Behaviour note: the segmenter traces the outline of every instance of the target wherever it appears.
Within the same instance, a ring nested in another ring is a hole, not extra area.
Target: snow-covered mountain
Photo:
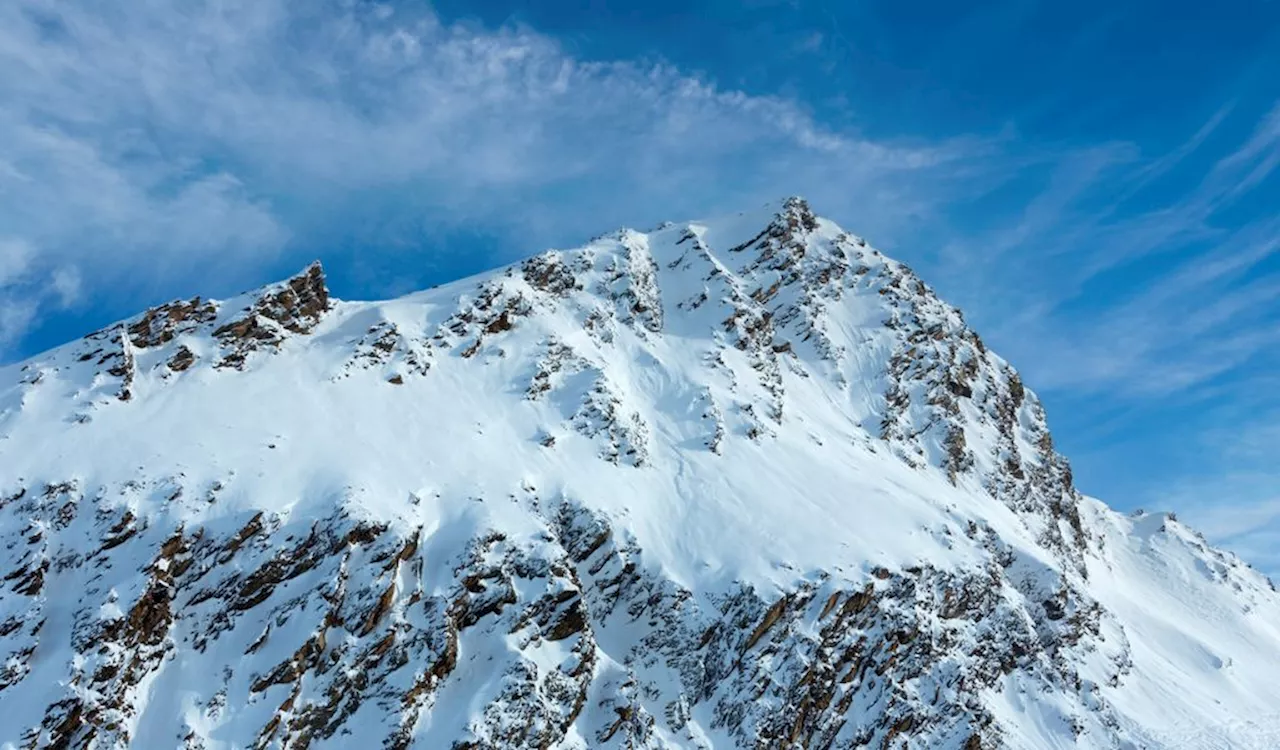
[[[0,372],[0,748],[281,748],[1272,748],[1280,746],[1280,597],[1266,579],[1167,515],[1121,515],[1077,492],[1033,391],[909,269],[791,199],[754,213],[617,233],[446,286],[381,303],[332,300],[320,268],[229,301],[176,301]]]

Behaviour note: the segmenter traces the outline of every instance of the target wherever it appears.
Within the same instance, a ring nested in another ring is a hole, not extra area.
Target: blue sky
[[[1172,508],[1261,567],[1280,568],[1280,2],[834,2],[751,0],[744,2],[472,2],[405,3],[163,0],[121,4],[16,0],[0,9],[0,361],[14,361],[174,296],[230,294],[289,274],[314,257],[325,261],[335,293],[350,299],[388,296],[465,275],[552,246],[574,245],[604,230],[734,210],[793,194],[912,266],[954,303],[1045,399],[1060,447],[1072,458],[1081,487],[1121,508]]]

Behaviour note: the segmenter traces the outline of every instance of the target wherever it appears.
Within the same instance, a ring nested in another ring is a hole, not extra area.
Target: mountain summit
[[[910,270],[791,198],[755,213],[616,233],[429,291],[379,303],[334,300],[318,264],[284,282],[229,300],[177,300],[0,372],[0,748],[950,748],[1272,748],[1280,745],[1280,600],[1267,579],[1167,515],[1120,515],[1074,489],[1069,463],[1055,451],[1040,401],[1004,361]]]

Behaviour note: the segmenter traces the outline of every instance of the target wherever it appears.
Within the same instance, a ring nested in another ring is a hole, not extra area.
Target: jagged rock
[[[188,347],[182,346],[167,363],[170,370],[177,372],[183,371],[189,368],[195,362],[195,355]]]
[[[179,335],[197,330],[202,324],[211,323],[217,316],[217,307],[213,302],[205,301],[197,296],[188,301],[177,300],[149,310],[128,326],[128,333],[133,345],[140,348],[150,348],[166,344]]]
[[[213,333],[225,352],[217,366],[242,369],[249,353],[264,347],[276,347],[290,334],[310,334],[331,305],[323,271],[319,263],[314,263],[301,273],[282,284],[261,293],[240,316],[218,327]]]
[[[1069,463],[1056,452],[1039,399],[921,279],[792,199],[759,215],[622,232],[398,301],[362,303],[331,300],[319,267],[229,302],[171,302],[11,369],[0,419],[0,710],[0,744],[18,747],[501,748],[1151,748],[1276,746],[1279,598],[1268,580],[1163,513],[1122,517],[1076,491]]]

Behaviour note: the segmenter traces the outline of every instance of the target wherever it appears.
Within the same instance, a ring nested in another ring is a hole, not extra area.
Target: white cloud
[[[0,242],[0,347],[9,345],[26,335],[45,298],[54,295],[63,308],[75,303],[79,287],[79,274],[74,267],[57,268],[50,275],[37,262],[38,254],[28,241],[18,238],[2,238]]]
[[[1202,154],[1239,107],[1224,106],[1180,147],[1149,157],[1127,142],[1061,147],[1030,146],[1009,133],[993,141],[964,136],[930,142],[872,139],[822,126],[795,100],[732,91],[663,63],[580,60],[534,29],[444,24],[429,11],[349,3],[302,5],[276,0],[127,4],[20,0],[0,10],[0,101],[0,223],[17,239],[40,249],[41,303],[162,297],[199,279],[205,290],[262,281],[259,273],[284,249],[314,256],[336,231],[348,246],[377,249],[414,247],[424,232],[476,227],[509,237],[514,255],[611,227],[736,208],[795,192],[890,251],[933,242],[941,246],[939,262],[922,269],[1043,387],[1161,395],[1200,385],[1276,343],[1274,334],[1250,324],[1270,286],[1263,280],[1224,300],[1243,273],[1275,251],[1276,226],[1263,223],[1237,230],[1214,224],[1214,212],[1239,200],[1269,176],[1280,150],[1280,105],[1228,152],[1204,169],[1197,190],[1138,210],[1120,209]],[[1048,177],[997,230],[964,233],[949,229],[944,214],[1008,181],[1042,172]],[[1196,242],[1213,240],[1146,293],[1095,297],[1085,310],[1073,304],[1098,276]],[[1199,293],[1184,293],[1186,276]]]
[[[50,288],[56,297],[58,306],[65,308],[73,306],[79,301],[82,291],[82,279],[78,270],[73,267],[63,267],[55,270],[50,277]]]
[[[0,289],[19,280],[27,271],[33,253],[28,243],[18,238],[0,239]]]
[[[1280,577],[1280,413],[1264,411],[1239,420],[1234,426],[1211,431],[1198,440],[1200,460],[1196,478],[1175,477],[1163,491],[1155,493],[1154,499],[1165,507],[1176,508],[1182,520],[1201,530],[1209,539],[1234,551],[1270,575]]]
[[[814,31],[803,36],[795,44],[796,51],[807,53],[815,53],[821,51],[827,40],[824,34],[819,31]]]
[[[865,232],[888,228],[932,211],[950,191],[975,188],[981,144],[969,138],[937,143],[881,142],[823,128],[795,101],[728,90],[665,64],[578,60],[549,38],[527,28],[442,24],[429,10],[411,11],[349,3],[301,5],[275,0],[125,4],[19,0],[0,9],[0,101],[0,224],[40,250],[43,267],[79,267],[86,299],[139,286],[156,295],[190,276],[246,282],[292,240],[301,243],[361,205],[377,202],[380,232],[395,224],[482,227],[519,237],[518,253],[621,223],[743,207],[793,192],[805,192],[830,211],[846,213]]]
[[[0,101],[0,225],[35,248],[46,281],[55,268],[77,268],[83,283],[72,285],[65,270],[51,299],[158,298],[199,278],[206,289],[260,281],[259,272],[285,249],[313,255],[336,227],[355,245],[413,246],[419,228],[479,227],[510,237],[516,254],[623,224],[740,208],[798,191],[867,232],[882,233],[933,212],[949,196],[1004,179],[979,161],[987,146],[974,138],[926,143],[877,141],[822,127],[795,101],[728,90],[666,64],[579,60],[533,29],[444,24],[430,12],[348,3],[301,5],[275,0],[125,4],[20,0],[0,7]]]
[[[1216,160],[1203,151],[1234,108],[1225,106],[1183,144],[1165,155],[1145,156],[1129,143],[1058,150],[1040,188],[1026,201],[1020,220],[996,230],[958,235],[944,250],[937,271],[941,286],[962,304],[973,303],[974,319],[987,330],[992,341],[1042,389],[1076,393],[1121,394],[1130,398],[1161,398],[1210,385],[1216,379],[1274,354],[1280,334],[1272,319],[1280,277],[1269,265],[1280,250],[1280,220],[1264,214],[1251,219],[1221,216],[1270,175],[1280,144],[1280,108],[1277,104],[1244,141]],[[1181,170],[1176,185],[1161,183],[1175,169]],[[1190,191],[1178,189],[1186,180],[1194,185],[1200,182]],[[993,300],[992,286],[1003,292]]]
[[[32,301],[23,299],[16,300],[0,298],[0,346],[16,340],[26,333],[30,324],[36,313],[36,306]]]
[[[1224,158],[1217,164],[1211,176],[1231,185],[1225,197],[1233,199],[1251,190],[1263,182],[1280,163],[1280,102],[1260,122],[1247,142],[1236,151]]]

